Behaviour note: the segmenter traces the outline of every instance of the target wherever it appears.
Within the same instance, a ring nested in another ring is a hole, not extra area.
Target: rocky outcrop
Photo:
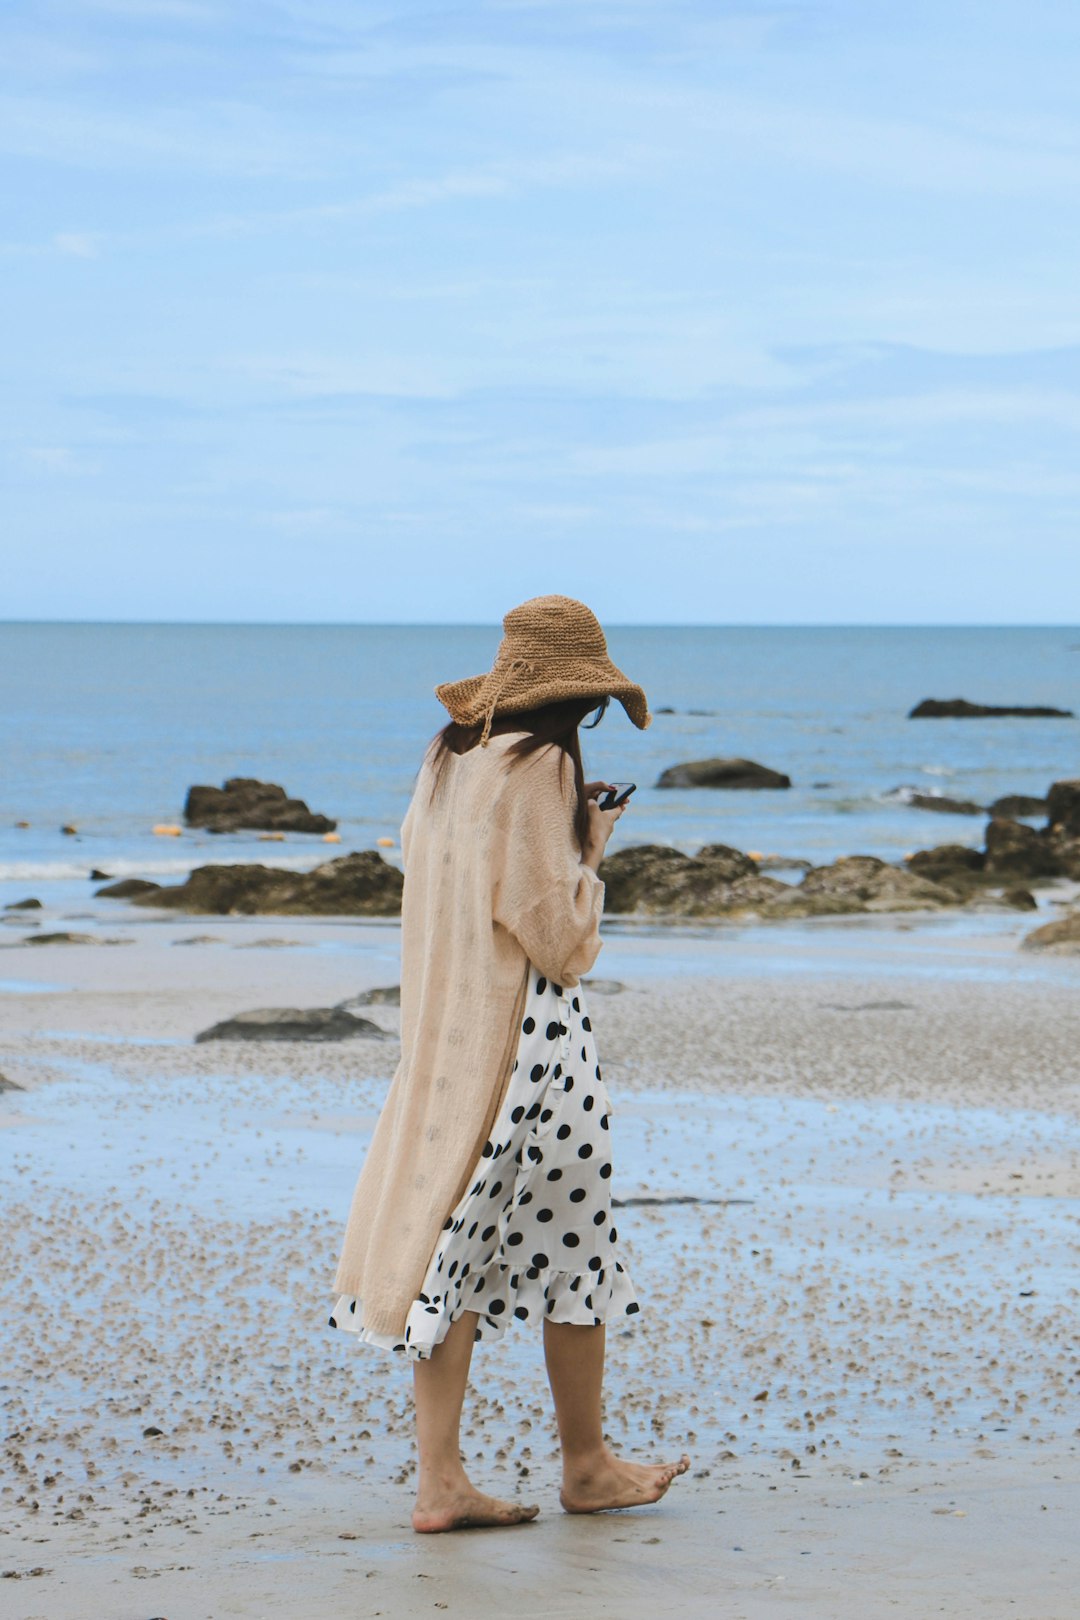
[[[949,844],[914,853],[907,861],[907,869],[930,881],[963,890],[969,890],[983,879],[985,856],[982,851],[959,845]]]
[[[223,788],[204,785],[190,787],[185,801],[184,818],[188,826],[199,827],[214,833],[224,833],[243,829],[252,830],[309,833],[325,833],[334,831],[338,823],[327,816],[313,813],[303,800],[288,797],[282,787],[255,779],[233,778],[225,781]]]
[[[195,869],[181,885],[156,886],[132,896],[133,904],[197,914],[391,916],[400,913],[403,874],[372,850],[343,856],[302,873],[254,864],[209,865]]]
[[[1022,794],[1004,795],[993,801],[988,808],[990,816],[1012,819],[1020,817],[1028,817],[1041,816],[1047,813],[1048,803],[1046,799]]]
[[[129,878],[120,880],[95,891],[95,897],[103,897],[119,899],[129,899],[157,891],[160,886],[148,880]]]
[[[852,910],[881,911],[921,910],[956,905],[957,897],[954,891],[907,867],[897,867],[874,856],[857,855],[841,858],[827,866],[811,869],[795,894],[849,902]]]
[[[1052,784],[1046,796],[1048,834],[1080,839],[1080,779],[1058,781]]]
[[[18,901],[10,902],[3,908],[7,911],[16,912],[38,910],[43,909],[42,902],[34,896]]]
[[[238,1014],[196,1035],[196,1043],[212,1041],[290,1041],[329,1042],[360,1037],[386,1039],[386,1033],[369,1020],[355,1017],[342,1007],[306,1009],[281,1008],[275,1009],[259,1009]]]
[[[985,873],[996,878],[1024,877],[1029,879],[1055,877],[1062,873],[1061,862],[1045,837],[1039,832],[1023,823],[1003,818],[994,818],[988,824],[985,837]]]
[[[116,946],[135,942],[131,938],[111,937],[68,931],[57,931],[29,936],[20,943],[30,946],[65,945]]]
[[[1080,911],[1076,911],[1033,930],[1021,942],[1022,948],[1033,950],[1045,950],[1060,954],[1080,954]]]
[[[665,846],[645,845],[623,850],[608,858],[601,864],[600,875],[605,884],[605,910],[613,914],[639,914],[705,917],[752,909],[786,888],[780,881],[759,875],[752,859],[726,846],[707,846],[708,857],[693,857]]]
[[[749,760],[738,758],[715,758],[676,765],[664,770],[656,784],[658,788],[706,787],[710,788],[743,790],[786,789],[791,787],[791,779],[786,775]]]
[[[917,704],[909,713],[908,718],[977,718],[1010,716],[1033,718],[1049,717],[1060,718],[1074,718],[1073,711],[1044,706],[1007,706],[985,705],[958,698],[951,700],[926,699]]]
[[[889,796],[901,798],[903,802],[914,808],[949,814],[972,815],[984,815],[986,808],[972,801],[956,799],[942,794],[923,793],[917,790],[895,790],[894,794]]]

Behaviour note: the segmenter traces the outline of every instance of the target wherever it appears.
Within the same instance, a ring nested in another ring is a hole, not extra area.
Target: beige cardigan
[[[574,783],[570,760],[555,746],[511,763],[505,756],[518,733],[492,736],[489,746],[446,758],[434,799],[432,768],[425,759],[402,829],[405,876],[402,915],[402,1053],[355,1190],[334,1287],[361,1300],[365,1326],[383,1334],[402,1334],[408,1309],[417,1296],[444,1222],[464,1192],[505,1094],[525,998],[529,962],[557,983],[572,985],[591,968],[599,951],[604,886],[582,859],[573,828]]]

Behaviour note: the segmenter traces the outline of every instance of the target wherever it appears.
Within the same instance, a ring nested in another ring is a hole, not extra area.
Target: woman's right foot
[[[633,1464],[606,1453],[590,1463],[564,1468],[564,1481],[560,1496],[562,1507],[569,1513],[592,1513],[651,1504],[659,1500],[666,1492],[674,1479],[689,1469],[691,1460],[685,1454],[675,1463],[656,1465]]]
[[[498,1499],[484,1494],[466,1484],[460,1488],[437,1494],[419,1495],[412,1516],[413,1529],[419,1533],[439,1533],[462,1529],[488,1527],[509,1527],[534,1520],[539,1511],[538,1506]]]

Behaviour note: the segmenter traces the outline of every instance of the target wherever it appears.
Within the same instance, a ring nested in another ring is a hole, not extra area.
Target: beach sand
[[[1080,1613],[1080,1454],[1076,1263],[1080,1201],[1080,961],[1017,954],[1024,918],[851,919],[786,928],[612,928],[600,960],[590,1009],[614,1108],[618,1223],[644,1312],[610,1338],[607,1425],[614,1443],[638,1456],[693,1454],[693,1470],[657,1508],[584,1520],[559,1512],[556,1450],[538,1340],[524,1331],[477,1351],[463,1447],[481,1485],[542,1504],[540,1520],[519,1530],[422,1539],[408,1529],[414,1468],[408,1369],[327,1328],[332,1276],[351,1189],[397,1053],[395,1008],[364,1008],[387,1038],[334,1044],[192,1044],[198,1030],[249,1007],[328,1005],[397,977],[397,926],[299,919],[166,919],[103,904],[82,918],[37,913],[39,924],[131,940],[126,947],[26,945],[14,926],[0,940],[0,1074],[24,1090],[0,1090],[0,1428],[0,1613],[12,1620],[188,1620],[222,1616],[638,1616],[977,1617],[1072,1620]]]

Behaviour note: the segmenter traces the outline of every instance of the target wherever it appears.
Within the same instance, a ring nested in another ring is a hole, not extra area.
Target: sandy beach
[[[38,912],[39,932],[69,928],[127,944],[32,946],[33,928],[5,927],[0,948],[0,1159],[3,1316],[0,1610],[14,1620],[197,1620],[220,1616],[605,1615],[814,1616],[1076,1617],[1080,1561],[1071,1550],[1080,1501],[1076,1368],[1080,1175],[1080,961],[1017,954],[1027,918],[906,916],[713,929],[610,928],[589,1005],[614,1105],[620,1226],[644,1313],[610,1340],[608,1431],[637,1456],[693,1453],[693,1471],[659,1508],[587,1520],[560,1513],[553,1429],[538,1343],[524,1332],[477,1354],[464,1445],[481,1483],[541,1504],[540,1520],[517,1531],[417,1539],[408,1528],[413,1467],[407,1370],[327,1329],[331,1276],[352,1184],[398,1052],[394,1006],[365,1007],[384,1037],[329,1044],[193,1043],[197,1032],[246,1008],[326,1006],[397,979],[397,926],[293,918],[167,918],[103,903],[90,913]]]

